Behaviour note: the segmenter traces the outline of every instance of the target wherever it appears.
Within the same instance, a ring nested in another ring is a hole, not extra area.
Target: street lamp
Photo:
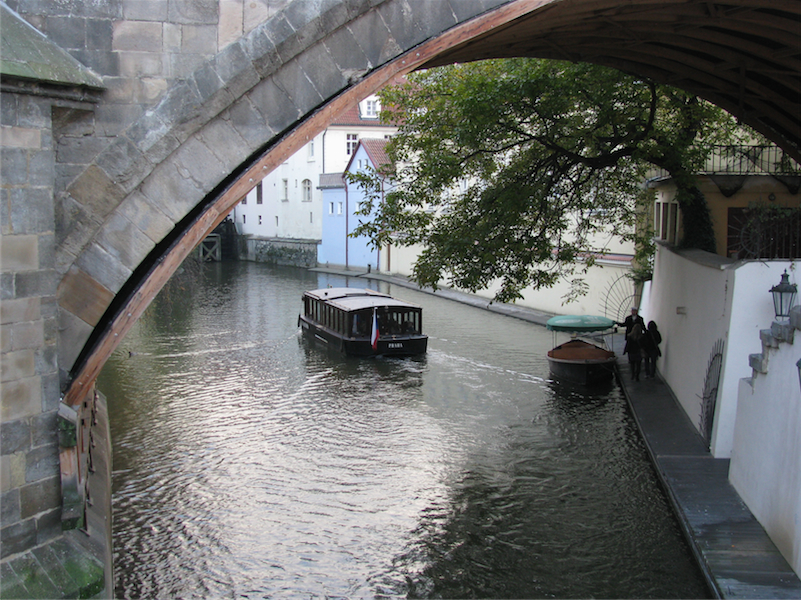
[[[785,270],[778,285],[774,286],[770,291],[773,295],[774,309],[777,321],[788,320],[789,316],[790,310],[794,304],[795,298],[797,294],[797,285],[789,283],[787,271]]]

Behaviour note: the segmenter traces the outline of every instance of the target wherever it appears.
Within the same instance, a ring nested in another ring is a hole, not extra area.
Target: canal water
[[[661,490],[620,390],[613,384],[592,393],[550,381],[545,355],[553,340],[545,328],[404,288],[252,263],[208,263],[190,287],[173,286],[161,294],[105,366],[98,385],[108,398],[114,457],[113,501],[116,592],[119,598],[590,598],[700,598],[708,593]],[[311,346],[298,335],[297,318],[304,289],[344,285],[378,288],[424,306],[424,328],[430,336],[427,356],[401,359],[347,359]]]

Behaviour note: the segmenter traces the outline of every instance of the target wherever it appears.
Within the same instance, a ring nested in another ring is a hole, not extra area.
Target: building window
[[[358,134],[346,134],[346,154],[351,155],[355,150],[358,144]]]
[[[262,223],[262,215],[258,215],[258,224],[261,225]]]
[[[263,193],[262,182],[259,182],[256,187],[256,204],[259,205],[263,204]]]
[[[329,214],[333,215],[334,213],[334,202],[330,202],[329,207]]]
[[[242,205],[246,205],[247,203],[247,196],[246,196],[242,198],[241,203]]]
[[[338,215],[342,215],[343,213],[343,204],[342,202],[338,202],[337,209],[337,213]]]
[[[242,221],[244,225],[246,222],[246,215],[242,215]]]
[[[679,238],[679,233],[681,225],[681,215],[677,202],[665,201],[655,203],[654,220],[654,229],[657,239],[663,240],[671,244],[676,244]]]
[[[310,214],[310,223],[313,223],[313,212],[308,213]]]
[[[302,183],[302,200],[305,202],[311,202],[312,196],[311,181],[308,179],[304,179]]]
[[[307,159],[310,161],[314,160],[315,156],[314,138],[307,145]]]
[[[284,178],[283,180],[282,178],[282,193],[281,200],[285,202],[288,201],[289,197],[289,186],[288,179]]]
[[[365,101],[365,112],[364,117],[369,118],[377,118],[379,110],[379,101],[376,99],[369,99]]]
[[[278,227],[279,219],[277,215],[275,218],[275,223],[276,227]]]

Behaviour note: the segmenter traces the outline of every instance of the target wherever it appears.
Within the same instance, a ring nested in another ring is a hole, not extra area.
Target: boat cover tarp
[[[602,331],[613,328],[616,322],[608,318],[600,316],[584,315],[572,316],[574,315],[563,315],[553,317],[546,322],[546,326],[548,330],[565,332],[591,332]]]

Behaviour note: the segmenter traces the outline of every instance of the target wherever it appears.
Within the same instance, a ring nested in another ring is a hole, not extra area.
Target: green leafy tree
[[[436,287],[443,278],[456,287],[476,291],[500,280],[497,301],[518,299],[523,288],[551,286],[559,277],[570,278],[593,264],[593,255],[603,249],[591,242],[603,234],[634,237],[635,201],[648,168],[659,167],[668,171],[678,186],[678,198],[684,217],[685,244],[714,252],[714,236],[708,208],[693,175],[715,144],[731,139],[737,124],[721,110],[679,90],[597,66],[530,59],[509,59],[448,66],[410,75],[405,83],[382,91],[382,118],[397,123],[400,129],[387,148],[396,170],[391,173],[364,173],[351,176],[365,187],[368,199],[359,210],[364,218],[354,235],[368,235],[374,244],[421,244],[423,248],[412,273],[418,284]],[[385,194],[378,182],[391,175],[395,188]],[[579,294],[583,285],[580,276],[572,280]]]

